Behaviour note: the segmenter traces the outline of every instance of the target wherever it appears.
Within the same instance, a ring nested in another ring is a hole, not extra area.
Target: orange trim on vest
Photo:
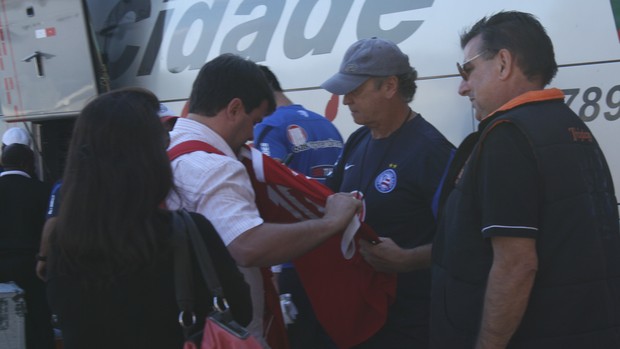
[[[530,91],[520,95],[516,97],[509,101],[493,112],[486,116],[483,120],[496,114],[496,113],[509,110],[521,105],[534,102],[546,101],[558,99],[564,99],[564,93],[560,89],[554,88],[549,89]]]

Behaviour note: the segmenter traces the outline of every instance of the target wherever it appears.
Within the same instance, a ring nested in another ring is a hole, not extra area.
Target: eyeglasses
[[[458,62],[456,63],[458,71],[462,78],[466,81],[468,80],[470,71],[472,71],[466,66],[470,63],[481,56],[487,51],[483,50],[471,58],[465,61],[462,65]]]

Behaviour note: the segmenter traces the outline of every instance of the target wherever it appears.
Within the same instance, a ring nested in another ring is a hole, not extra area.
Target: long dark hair
[[[52,236],[52,243],[56,248],[50,257],[50,269],[58,273],[83,273],[99,280],[109,279],[122,274],[129,274],[151,263],[161,244],[161,216],[159,207],[172,187],[172,173],[165,149],[165,132],[158,118],[159,102],[156,96],[148,90],[137,88],[129,88],[109,92],[99,96],[86,105],[76,121],[66,163],[61,191],[61,204],[56,228]]]

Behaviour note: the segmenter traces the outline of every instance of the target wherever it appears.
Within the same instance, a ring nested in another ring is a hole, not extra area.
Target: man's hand
[[[381,237],[381,243],[377,244],[373,244],[367,241],[360,239],[360,252],[365,260],[378,271],[387,272],[407,272],[428,267],[430,263],[431,244],[421,246],[411,249],[404,249],[397,245],[392,239]]]
[[[538,258],[536,248],[536,240],[528,238],[502,237],[492,237],[491,242],[493,249],[493,263],[490,270],[485,294],[480,333],[475,348],[479,349],[488,349],[505,348],[517,329],[527,308],[531,291],[538,268]]]
[[[337,193],[328,197],[325,208],[324,217],[292,223],[264,223],[246,231],[233,240],[227,247],[237,264],[244,267],[265,266],[271,266],[293,260],[315,248],[329,238],[343,231],[351,221],[356,212],[361,209],[361,201],[355,198],[351,194]]]
[[[325,207],[325,213],[323,219],[331,221],[329,222],[340,231],[345,229],[350,222],[352,217],[362,208],[362,204],[361,200],[357,199],[350,193],[336,193],[329,196],[327,199]]]
[[[37,261],[37,263],[35,269],[37,277],[43,281],[46,281],[46,261]]]

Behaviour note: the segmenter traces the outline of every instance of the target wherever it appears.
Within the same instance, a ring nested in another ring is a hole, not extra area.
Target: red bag
[[[185,334],[184,349],[211,349],[262,349],[262,345],[252,336],[246,328],[240,325],[234,320],[223,293],[223,290],[208,251],[195,224],[187,211],[183,210],[173,211],[174,236],[176,240],[174,247],[175,294],[180,311],[178,320]],[[190,242],[193,247],[193,251],[203,277],[213,297],[213,310],[206,318],[204,329],[200,331],[200,326],[196,321],[194,306],[195,296],[193,290],[192,264],[190,256]]]
[[[223,324],[212,317],[209,317],[206,323],[202,342],[201,349],[261,349],[262,347],[255,338],[250,335],[244,328],[239,328],[246,332],[241,336],[239,336],[237,331],[230,330],[230,327]]]
[[[214,313],[207,318],[205,325],[204,330],[200,335],[202,335],[202,339],[198,348],[197,343],[191,339],[186,340],[183,349],[261,349],[262,347],[256,339],[250,335],[248,331],[243,327],[239,326],[236,322],[224,320],[223,318],[228,318],[229,314],[223,313]]]

